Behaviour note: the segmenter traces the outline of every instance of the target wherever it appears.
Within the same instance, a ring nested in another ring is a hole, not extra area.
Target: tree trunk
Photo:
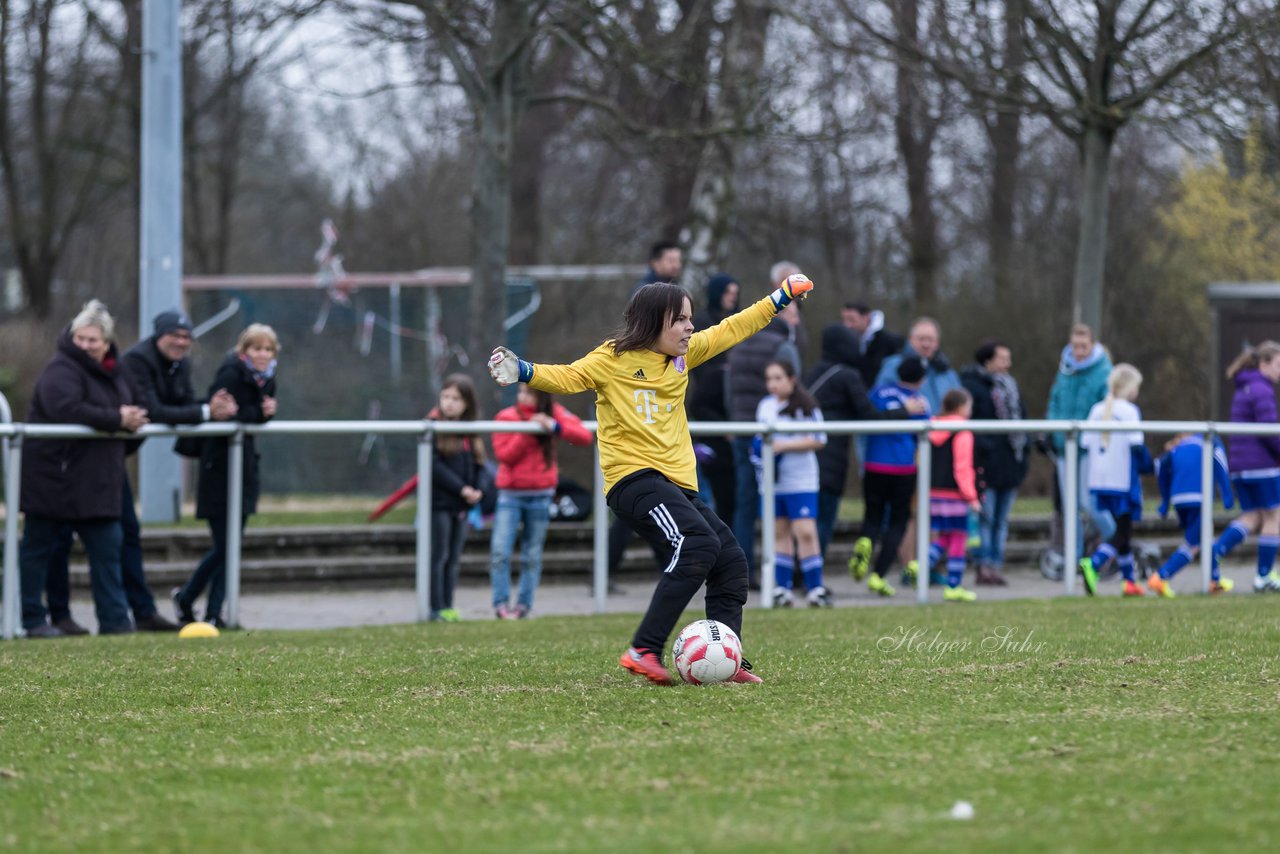
[[[932,208],[931,189],[931,155],[937,120],[930,116],[925,96],[921,90],[922,76],[911,55],[904,51],[896,68],[896,110],[894,121],[897,146],[905,169],[908,206],[906,234],[911,275],[914,286],[914,301],[916,314],[933,314],[937,307],[936,276],[938,261],[936,218]],[[912,46],[919,43],[919,12],[916,0],[904,0],[897,7],[896,21],[901,39]]]
[[[704,143],[692,187],[687,225],[681,237],[687,251],[682,281],[696,296],[705,285],[710,275],[724,265],[727,239],[732,227],[736,199],[734,173],[745,135],[719,133]],[[739,2],[727,36],[719,84],[720,96],[712,110],[711,123],[714,127],[744,126],[755,109],[759,86],[759,69],[763,66],[768,26],[772,12],[766,4]]]
[[[514,63],[501,71],[497,87],[480,106],[477,125],[478,140],[472,197],[472,279],[470,289],[470,312],[467,341],[478,357],[469,368],[486,405],[481,410],[490,412],[499,399],[498,388],[488,380],[484,358],[491,348],[505,342],[504,322],[506,301],[505,273],[510,245],[512,180],[511,165],[515,126],[518,119],[515,92],[517,70]]]
[[[993,156],[988,239],[994,303],[998,305],[1008,305],[1014,300],[1017,288],[1014,266],[1015,228],[1015,207],[1019,170],[1021,112],[1009,109],[997,109],[994,120],[989,123],[988,130]],[[1005,35],[1002,65],[1008,78],[1007,91],[1015,98],[1022,95],[1021,76],[1025,61],[1023,0],[1005,0]]]
[[[1083,322],[1090,326],[1098,339],[1102,339],[1103,291],[1108,223],[1109,160],[1115,130],[1090,125],[1085,128],[1080,142],[1082,161],[1082,181],[1080,201],[1080,215],[1073,290],[1073,322]]]

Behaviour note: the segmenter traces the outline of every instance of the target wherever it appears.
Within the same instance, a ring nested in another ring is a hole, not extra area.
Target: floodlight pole
[[[139,283],[139,339],[150,335],[152,318],[161,311],[182,306],[182,126],[180,0],[143,0],[141,156]],[[153,437],[139,451],[139,491],[142,521],[177,521],[181,502],[181,461],[172,451],[174,437]]]

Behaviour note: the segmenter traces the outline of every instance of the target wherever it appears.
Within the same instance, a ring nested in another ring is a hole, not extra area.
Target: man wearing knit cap
[[[147,409],[152,422],[174,425],[192,425],[210,421],[225,421],[234,417],[238,408],[234,398],[223,388],[206,402],[197,397],[193,388],[189,355],[193,343],[191,319],[181,310],[167,310],[156,315],[153,321],[153,334],[137,343],[123,355],[122,362],[139,404]],[[134,554],[130,548],[129,525],[125,524],[125,553],[123,563],[126,591],[138,628],[150,628],[153,622],[169,623],[156,615],[154,601],[144,582],[140,546]]]

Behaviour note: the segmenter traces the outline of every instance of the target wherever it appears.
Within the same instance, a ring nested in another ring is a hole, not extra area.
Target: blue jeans
[[[997,489],[991,488],[982,492],[982,505],[979,521],[979,527],[982,541],[975,559],[980,566],[985,565],[998,569],[1003,568],[1008,529],[1008,522],[1012,507],[1017,495],[1017,488]]]
[[[122,541],[121,566],[124,593],[135,620],[145,619],[157,613],[155,601],[146,583],[143,566],[143,556],[140,538],[140,526],[134,505],[134,499],[130,484],[126,476],[123,487],[121,524],[123,537]],[[55,624],[70,617],[70,592],[69,561],[73,538],[71,523],[63,523],[63,540],[60,548],[50,555],[46,587],[50,617]]]
[[[91,588],[100,631],[131,627],[128,605],[123,588],[121,567],[122,531],[120,520],[61,520],[27,514],[19,550],[23,627],[28,630],[46,623],[48,614],[44,602],[45,587],[51,560],[64,550],[68,527],[79,536],[86,550],[89,562]]]
[[[750,578],[756,577],[755,542],[756,523],[759,515],[760,496],[755,467],[750,460],[752,436],[735,436],[732,443],[735,471],[735,503],[732,527],[733,534],[746,556]]]
[[[542,568],[543,549],[549,522],[550,495],[518,495],[499,490],[492,531],[490,568],[493,604],[495,608],[509,604],[511,583],[511,562],[518,531],[523,528],[521,540],[521,568],[518,591],[518,604],[531,611]]]
[[[820,490],[818,494],[818,507],[816,519],[817,530],[820,546],[820,553],[825,557],[828,546],[832,537],[842,498],[842,492]]]
[[[220,619],[226,592],[227,516],[217,516],[206,520],[211,532],[212,547],[204,556],[191,576],[177,595],[179,602],[190,607],[208,585],[209,591],[205,611],[205,620]],[[242,532],[247,521],[247,515],[241,517],[240,524]]]

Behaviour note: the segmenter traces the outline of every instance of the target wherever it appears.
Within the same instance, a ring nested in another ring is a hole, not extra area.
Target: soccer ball
[[[674,644],[673,653],[676,670],[684,681],[693,684],[707,684],[727,681],[737,674],[741,666],[742,655],[740,639],[727,625],[714,620],[699,620],[690,624],[681,631]]]

